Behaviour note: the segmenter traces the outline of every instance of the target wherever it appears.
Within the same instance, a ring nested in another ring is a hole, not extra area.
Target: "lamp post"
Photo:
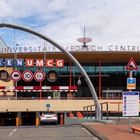
[[[81,86],[82,83],[80,78],[79,76],[77,83],[78,86]]]

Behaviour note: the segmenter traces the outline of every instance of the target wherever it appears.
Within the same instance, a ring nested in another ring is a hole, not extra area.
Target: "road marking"
[[[17,130],[18,129],[13,129],[9,134],[9,136],[12,136]]]

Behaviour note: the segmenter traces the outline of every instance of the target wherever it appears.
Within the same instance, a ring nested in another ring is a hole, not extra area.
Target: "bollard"
[[[36,112],[36,127],[39,126],[39,112]]]
[[[19,123],[20,127],[22,125],[22,121],[21,112],[18,112]]]
[[[64,113],[60,113],[60,125],[64,125]]]
[[[16,127],[20,126],[19,125],[19,116],[17,112],[16,119]]]
[[[19,127],[17,126],[22,125],[22,123],[21,112],[17,112],[16,119],[16,126]]]

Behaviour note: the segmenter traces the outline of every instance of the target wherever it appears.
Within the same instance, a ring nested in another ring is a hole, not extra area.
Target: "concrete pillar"
[[[62,111],[60,114],[60,125],[64,125],[64,113]]]
[[[40,113],[38,112],[36,112],[36,126],[39,126],[40,123],[39,119]]]
[[[0,118],[0,126],[4,126],[4,118],[2,118],[4,117]]]
[[[19,125],[21,126],[22,125],[22,121],[21,112],[19,112]]]
[[[17,112],[16,119],[16,126],[22,125],[21,112]]]

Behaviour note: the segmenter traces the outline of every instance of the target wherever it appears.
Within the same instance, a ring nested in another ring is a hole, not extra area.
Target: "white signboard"
[[[127,92],[123,92],[123,116],[139,116],[139,92],[137,91],[125,91]]]

